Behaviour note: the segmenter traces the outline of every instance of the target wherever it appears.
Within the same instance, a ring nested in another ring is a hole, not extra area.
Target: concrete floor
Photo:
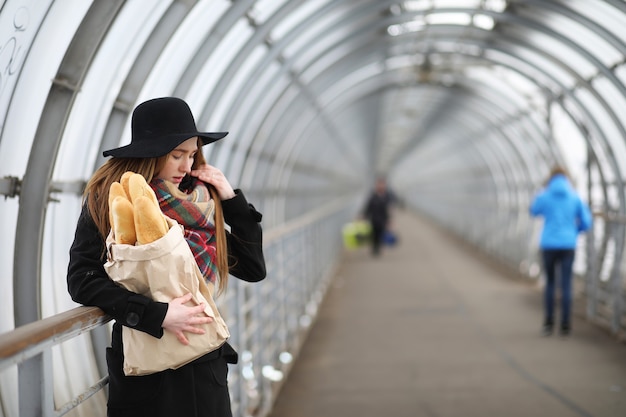
[[[373,259],[366,250],[348,251],[320,309],[317,321],[311,329],[302,350],[275,401],[271,417],[626,417],[626,347],[607,332],[579,316],[574,319],[571,337],[541,337],[540,332],[542,318],[541,289],[535,284],[508,275],[421,219],[400,212],[395,222],[401,242]]]

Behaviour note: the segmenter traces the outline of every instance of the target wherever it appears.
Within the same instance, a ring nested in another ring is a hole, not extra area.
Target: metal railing
[[[36,322],[25,325],[4,334],[0,335],[0,372],[14,365],[18,365],[18,380],[20,396],[20,416],[62,416],[89,398],[108,383],[108,376],[104,377],[86,391],[77,396],[71,401],[58,408],[54,407],[52,395],[49,391],[51,387],[43,387],[42,401],[29,401],[27,396],[30,391],[41,385],[41,377],[45,383],[52,381],[50,355],[51,348],[110,321],[110,317],[106,316],[98,307],[78,307],[73,309]]]
[[[265,233],[264,242],[268,277],[260,283],[249,283],[231,279],[226,295],[218,300],[218,306],[230,329],[231,341],[240,354],[240,363],[231,369],[229,380],[234,417],[266,416],[271,409],[275,396],[299,351],[309,328],[316,318],[317,309],[325,294],[327,286],[341,257],[342,242],[340,232],[342,224],[352,215],[353,205],[349,199],[342,199]],[[108,384],[108,376],[104,376],[89,388],[61,406],[55,406],[51,348],[105,324],[112,319],[96,307],[78,307],[71,310],[15,329],[0,336],[0,372],[17,365],[18,371],[19,417],[42,416],[46,417],[61,416],[74,409]]]
[[[593,251],[594,257],[591,264],[592,274],[588,277],[583,290],[587,305],[586,315],[590,320],[608,329],[621,341],[626,341],[626,279],[624,275],[626,268],[626,260],[623,255],[624,228],[626,227],[626,217],[614,213],[594,212],[594,222],[603,222],[597,226],[603,231],[598,240],[601,242],[598,249]],[[590,239],[595,240],[593,233]]]

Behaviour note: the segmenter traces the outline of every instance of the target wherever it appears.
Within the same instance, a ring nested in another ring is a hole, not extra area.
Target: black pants
[[[385,230],[385,225],[377,224],[372,222],[372,243],[371,241],[372,249],[372,254],[377,255],[380,253],[382,244],[383,242],[383,238]]]

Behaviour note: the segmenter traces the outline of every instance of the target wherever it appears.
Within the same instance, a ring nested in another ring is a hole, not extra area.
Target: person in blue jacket
[[[592,225],[592,216],[588,205],[584,203],[570,183],[565,169],[557,165],[551,172],[546,187],[536,195],[530,207],[530,214],[535,217],[541,216],[544,220],[540,241],[540,248],[546,276],[546,282],[544,294],[544,303],[545,313],[543,327],[543,335],[552,335],[554,324],[554,307],[556,271],[560,267],[561,301],[560,331],[563,336],[571,332],[572,271],[578,234],[590,229]]]

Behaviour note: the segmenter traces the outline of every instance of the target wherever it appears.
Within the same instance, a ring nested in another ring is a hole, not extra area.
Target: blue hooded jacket
[[[544,223],[540,243],[540,249],[575,249],[578,233],[589,230],[592,225],[592,219],[590,209],[580,198],[564,175],[558,174],[551,178],[546,188],[536,196],[530,207],[530,215],[535,216],[544,216]]]

